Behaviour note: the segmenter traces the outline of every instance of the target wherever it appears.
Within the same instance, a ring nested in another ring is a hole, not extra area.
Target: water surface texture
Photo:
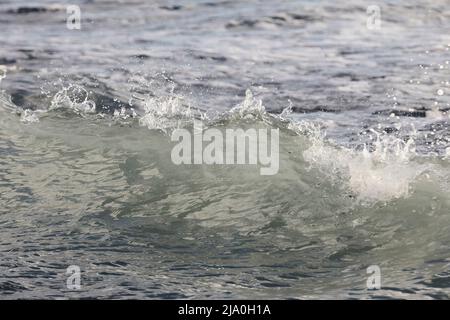
[[[150,1],[136,0],[46,1],[2,0],[0,10],[0,299],[34,298],[59,299],[71,298],[146,299],[213,298],[339,299],[394,298],[449,299],[450,287],[450,8],[449,0],[399,1],[337,1],[208,0]],[[279,173],[263,177],[256,165],[175,165],[171,160],[171,132],[180,127],[192,130],[192,120],[202,121],[205,128],[279,129]],[[81,10],[81,30],[67,29],[67,5],[78,5]],[[381,290],[367,290],[367,267],[375,265],[381,269]],[[66,286],[68,266],[80,266],[82,288],[73,291]],[[367,26],[367,7],[376,4],[382,12],[380,29]]]

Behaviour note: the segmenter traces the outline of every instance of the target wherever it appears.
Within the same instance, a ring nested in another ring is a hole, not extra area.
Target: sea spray
[[[189,106],[184,105],[182,97],[176,96],[153,97],[147,96],[143,103],[144,115],[139,120],[140,124],[150,129],[166,132],[171,129],[181,127],[188,122],[194,119],[194,114]]]
[[[212,119],[196,109],[192,108],[183,96],[175,93],[173,86],[169,94],[161,96],[144,95],[139,98],[144,114],[138,115],[133,109],[133,117],[139,118],[139,124],[153,130],[158,130],[164,133],[171,133],[174,129],[192,126],[194,119],[202,122],[205,127],[218,125],[231,124],[236,125],[243,121],[247,124],[261,122],[273,128],[277,127],[284,128],[295,134],[307,137],[310,146],[300,152],[309,165],[309,169],[319,169],[331,181],[336,185],[347,189],[355,195],[358,201],[370,203],[408,197],[410,193],[410,189],[416,178],[426,171],[426,167],[417,163],[413,160],[416,155],[415,144],[416,131],[412,130],[408,138],[401,138],[372,129],[368,131],[372,141],[364,144],[361,148],[340,146],[327,139],[326,132],[319,121],[296,121],[292,119],[292,104],[283,110],[280,115],[274,115],[267,112],[261,100],[255,98],[251,90],[246,90],[244,100],[228,111]],[[81,115],[95,112],[95,103],[89,96],[89,91],[82,86],[71,84],[58,91],[54,96],[48,109],[53,110],[67,109]],[[38,112],[46,112],[43,110],[21,110],[21,122],[32,123],[39,121]],[[113,117],[119,121],[127,117],[127,110],[123,108],[114,113]],[[447,148],[447,158],[449,153]]]
[[[89,98],[89,94],[88,90],[83,87],[75,84],[71,84],[65,87],[64,87],[55,94],[52,100],[50,105],[49,110],[53,110],[63,108],[73,111],[78,114],[91,113],[95,113],[96,105],[94,101]]]
[[[336,183],[342,183],[354,193],[361,202],[372,203],[378,201],[389,201],[396,198],[408,197],[411,185],[419,175],[425,172],[425,167],[412,161],[416,154],[414,140],[412,136],[406,140],[384,134],[371,130],[373,142],[369,144],[364,144],[361,152],[355,149],[334,145],[324,139],[325,134],[316,127],[302,123],[299,127],[312,127],[311,146],[303,152],[304,159],[310,164],[311,168],[317,168]]]
[[[6,68],[1,65],[0,66],[0,86],[2,82],[2,81],[6,76]]]

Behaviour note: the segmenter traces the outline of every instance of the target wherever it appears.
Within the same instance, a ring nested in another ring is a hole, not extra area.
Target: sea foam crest
[[[89,99],[89,92],[83,87],[79,85],[71,84],[66,87],[64,87],[55,94],[51,102],[49,109],[50,110],[58,109],[63,108],[71,110],[79,114],[90,113],[95,113],[96,108],[96,104],[93,100]]]
[[[231,119],[238,120],[238,119],[251,120],[264,119],[267,114],[265,108],[262,103],[262,100],[255,98],[251,90],[247,89],[245,93],[245,97],[243,101],[231,109],[229,112]]]
[[[346,187],[357,196],[359,201],[371,203],[377,201],[386,201],[409,196],[411,184],[415,181],[417,177],[426,171],[426,167],[412,161],[416,154],[413,136],[406,140],[372,131],[373,143],[364,145],[362,151],[344,147],[335,146],[326,141],[324,133],[316,126],[309,124],[300,124],[301,129],[307,128],[310,133],[311,146],[303,152],[304,159],[310,164],[311,168],[317,168],[324,173],[333,181],[337,183],[344,181]]]
[[[269,116],[264,107],[261,100],[254,97],[252,91],[247,88],[244,100],[225,113],[221,114],[216,117],[211,119],[207,114],[196,109],[192,109],[185,101],[182,96],[173,94],[173,89],[171,95],[159,97],[147,97],[143,99],[143,106],[145,114],[141,117],[139,121],[141,125],[146,126],[150,129],[156,129],[165,132],[171,129],[185,126],[192,123],[194,118],[207,124],[208,120],[212,122],[225,120],[230,121],[248,120],[253,121],[261,120],[265,121],[269,121]]]
[[[449,159],[450,159],[450,147],[447,147],[445,151],[445,153],[444,158]]]
[[[144,126],[147,126],[149,129],[160,130],[164,132],[183,126],[194,118],[194,114],[189,105],[186,106],[182,98],[178,96],[165,96],[161,97],[148,97],[144,99],[144,115],[139,119],[139,123]]]
[[[0,65],[0,85],[2,81],[6,76],[6,69],[5,67]]]
[[[23,110],[20,115],[20,121],[24,123],[35,123],[39,122],[39,118],[37,114],[37,113],[32,110],[28,109],[24,110]]]

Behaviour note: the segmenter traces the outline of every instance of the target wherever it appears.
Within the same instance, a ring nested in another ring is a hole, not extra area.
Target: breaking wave
[[[211,117],[190,105],[182,95],[175,94],[173,88],[167,95],[159,96],[145,94],[138,97],[134,96],[135,104],[139,103],[139,109],[123,107],[114,111],[110,118],[119,122],[129,118],[136,119],[139,125],[169,135],[173,129],[192,126],[193,119],[202,120],[206,127],[243,124],[247,127],[260,122],[266,125],[286,130],[291,134],[307,138],[308,142],[297,150],[307,165],[307,169],[323,176],[316,179],[328,179],[339,190],[353,194],[356,201],[365,204],[372,204],[379,201],[385,202],[410,196],[412,187],[417,180],[437,168],[426,161],[421,161],[416,149],[416,140],[419,134],[412,127],[406,136],[397,136],[371,129],[365,136],[365,142],[352,147],[341,146],[328,139],[326,129],[320,121],[292,120],[292,105],[285,108],[279,115],[268,113],[261,99],[256,98],[250,89],[246,91],[244,100],[228,111],[217,116]],[[53,112],[68,111],[79,116],[95,115],[104,118],[104,114],[96,113],[96,103],[91,97],[91,92],[79,85],[71,84],[60,89],[52,98],[48,109],[42,110],[18,109],[21,121],[28,124],[37,123],[41,115]],[[447,148],[442,160],[449,159],[450,148]]]
[[[319,130],[313,128],[311,137],[312,146],[303,152],[304,159],[309,162],[311,166],[317,168],[332,180],[337,183],[347,182],[347,186],[357,195],[358,199],[364,202],[379,201],[386,201],[403,197],[408,197],[412,183],[429,169],[428,165],[417,164],[414,160],[416,155],[414,138],[410,137],[406,142],[400,138],[394,137],[372,130],[372,144],[363,144],[362,151],[328,144]]]

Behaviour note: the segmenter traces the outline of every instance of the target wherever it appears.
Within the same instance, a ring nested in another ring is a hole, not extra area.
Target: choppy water
[[[450,147],[449,143],[450,73],[450,3],[446,1],[380,1],[382,29],[370,31],[366,26],[368,1],[181,1],[69,1],[82,7],[82,30],[66,29],[66,1],[0,1],[0,294],[1,298],[391,298],[448,298],[450,291]],[[170,133],[177,126],[189,128],[194,118],[213,128],[280,128],[280,170],[276,176],[261,176],[257,167],[208,165],[177,166],[172,163]],[[378,264],[382,274],[382,290],[372,291],[366,289],[366,267]],[[66,289],[66,267],[77,264],[82,271],[81,291]]]

